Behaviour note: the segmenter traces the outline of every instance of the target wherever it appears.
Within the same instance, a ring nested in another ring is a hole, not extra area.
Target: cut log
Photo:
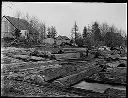
[[[110,98],[112,97],[113,98],[125,98],[126,96],[126,90],[121,90],[110,88],[109,88],[105,90],[104,93],[105,94],[109,95]]]
[[[5,56],[1,58],[1,64],[6,64],[17,63],[24,62],[21,60],[10,57]]]
[[[86,78],[102,70],[102,68],[98,67],[94,67],[96,68],[89,68],[86,70],[79,73],[64,77],[65,78],[61,78],[54,81],[53,84],[60,87],[66,88],[77,83]]]
[[[118,54],[113,55],[107,56],[113,59],[119,59],[120,57],[120,55]]]
[[[45,61],[42,61],[38,62],[29,62],[17,63],[7,64],[3,64],[2,71],[5,72],[17,71],[24,70],[31,68],[39,67],[42,68],[42,66],[47,66],[52,64],[53,65],[57,64],[59,62],[53,62],[55,61],[51,62]]]
[[[109,67],[121,67],[122,66],[123,67],[123,66],[126,67],[127,66],[127,62],[126,61],[116,61],[116,62],[106,63],[107,66],[109,66]],[[122,65],[124,65],[122,66]]]
[[[64,52],[66,53],[70,51],[75,52],[73,51],[77,52],[81,52],[80,51],[86,52],[87,49],[85,48],[63,48]]]
[[[116,67],[121,63],[118,61],[114,62],[108,63],[106,65],[110,67]]]
[[[54,55],[57,60],[60,59],[79,59],[80,57],[80,53],[67,53],[63,54],[54,54]]]
[[[36,73],[34,74],[36,75],[31,75],[25,76],[24,82],[25,81],[30,82],[38,84],[44,84],[45,82],[49,82],[61,77],[63,77],[67,75],[69,75],[76,71],[76,68],[72,66],[68,65],[70,66],[61,67],[57,67],[44,69]]]
[[[23,69],[35,67],[43,65],[46,65],[44,66],[51,64],[57,64],[59,62],[49,61],[41,61],[37,62],[26,62],[16,63],[8,64],[4,64],[3,63],[4,67],[12,69],[10,68],[13,68]]]
[[[127,60],[127,57],[119,57],[120,60]]]
[[[46,81],[45,83],[44,78],[39,75],[35,74],[36,75],[29,75],[24,78],[24,81],[27,82],[33,83],[39,85],[46,84]]]
[[[35,56],[31,56],[30,60],[37,60],[38,61],[45,60],[45,58]]]
[[[27,59],[31,57],[27,55],[26,55],[15,55],[12,57],[16,58]]]
[[[127,73],[127,69],[125,68],[110,68],[112,69],[107,69],[107,72],[100,72],[99,75],[101,79],[107,83],[115,83],[122,84],[126,84],[126,79],[127,75],[126,77]]]
[[[46,81],[55,80],[57,78],[64,77],[64,76],[72,74],[72,73],[77,71],[77,70],[74,66],[68,65],[70,66],[63,67],[53,68],[49,68],[39,72],[39,75],[45,78],[43,79]]]

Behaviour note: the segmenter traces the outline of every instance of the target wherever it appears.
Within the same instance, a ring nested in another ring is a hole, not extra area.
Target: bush
[[[82,38],[78,38],[77,40],[76,38],[76,45],[78,45],[78,47],[83,47],[83,39]]]

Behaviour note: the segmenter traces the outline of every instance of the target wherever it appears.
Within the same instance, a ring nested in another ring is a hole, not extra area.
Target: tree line
[[[74,43],[80,47],[86,46],[86,47],[90,48],[92,46],[105,46],[112,47],[127,46],[127,37],[126,33],[122,30],[117,28],[113,25],[111,26],[106,23],[99,24],[99,23],[95,21],[95,22],[90,25],[86,26],[84,26],[82,34],[80,33],[77,25],[75,21],[75,24],[72,29],[71,36],[71,43]],[[124,34],[125,34],[125,36],[121,35]],[[74,34],[74,38],[73,36]]]
[[[105,46],[103,45],[110,47],[123,46],[127,46],[127,35],[123,36],[122,35],[122,34],[126,34],[123,30],[116,28],[113,24],[112,26],[106,23],[99,24],[99,23],[95,21],[91,24],[87,26],[84,26],[82,34],[80,33],[78,25],[77,26],[76,21],[72,29],[71,34],[71,44],[77,45],[77,46],[81,47],[85,46],[90,48],[92,46]],[[31,16],[27,13],[22,19],[26,20],[28,23],[27,27],[29,31],[29,35],[27,39],[25,40],[24,40],[27,45],[34,45],[42,44],[44,39],[47,38],[56,38],[57,34],[57,32],[55,26],[46,26],[45,22],[40,21],[37,17],[33,16]],[[21,18],[21,14],[22,15],[20,11],[16,12],[16,18]]]

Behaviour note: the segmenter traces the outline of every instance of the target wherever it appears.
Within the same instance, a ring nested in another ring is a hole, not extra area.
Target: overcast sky
[[[113,24],[120,29],[127,31],[127,7],[126,3],[87,3],[70,3],[72,2],[66,3],[52,3],[34,2],[11,2],[13,3],[7,2],[2,3],[2,15],[13,16],[15,16],[16,11],[20,11],[24,14],[27,13],[31,16],[36,16],[40,20],[45,22],[47,26],[51,26],[51,25],[55,26],[58,33],[58,35],[65,35],[69,37],[70,37],[71,33],[71,30],[73,26],[75,21],[76,21],[79,28],[79,31],[82,32],[85,25],[86,27],[88,24],[92,24],[92,22],[97,21],[100,23],[106,22],[111,25]]]

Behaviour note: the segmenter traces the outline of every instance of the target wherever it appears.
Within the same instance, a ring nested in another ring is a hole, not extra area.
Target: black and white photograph
[[[126,83],[127,71],[127,3],[115,3],[93,2],[19,2],[3,1],[1,7],[1,96],[6,97],[70,97],[101,98],[126,98],[126,89],[127,81]]]

